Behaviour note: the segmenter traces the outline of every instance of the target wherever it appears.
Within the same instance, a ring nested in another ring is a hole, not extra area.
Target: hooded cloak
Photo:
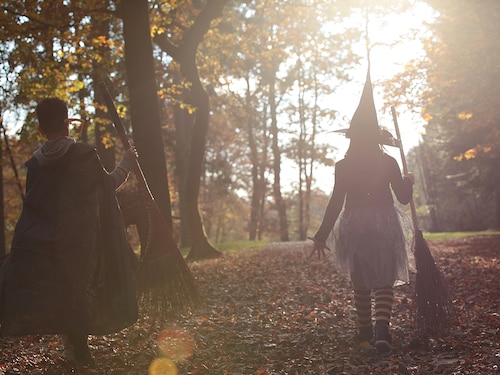
[[[0,269],[0,336],[12,336],[34,334],[52,334],[74,332],[99,335],[116,332],[134,323],[137,318],[137,306],[133,276],[132,251],[127,240],[125,229],[115,194],[114,180],[104,169],[93,146],[74,142],[55,162],[44,163],[36,153],[26,164],[28,168],[25,199],[21,215],[16,226],[9,256]]]

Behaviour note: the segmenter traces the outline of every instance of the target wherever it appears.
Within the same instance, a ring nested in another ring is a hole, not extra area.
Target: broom
[[[411,214],[415,232],[414,253],[417,273],[415,291],[417,306],[417,315],[416,320],[418,329],[424,334],[435,334],[444,330],[450,326],[454,316],[454,311],[453,304],[446,286],[442,272],[438,267],[423,236],[422,232],[419,228],[415,205],[413,198],[410,201]],[[397,137],[399,140],[399,146],[403,167],[404,174],[408,174],[408,169],[402,145],[396,112],[394,107],[391,107],[392,115]]]
[[[136,275],[136,286],[139,305],[150,309],[154,312],[165,317],[173,313],[180,312],[194,308],[199,304],[200,298],[198,290],[191,272],[177,246],[171,230],[159,209],[150,190],[138,160],[136,159],[134,170],[140,192],[145,204],[148,218],[148,233],[144,248],[141,244],[141,253],[139,266]],[[112,98],[105,84],[101,83],[99,87],[107,107],[109,115],[112,121],[125,150],[131,147],[125,128],[118,114]]]

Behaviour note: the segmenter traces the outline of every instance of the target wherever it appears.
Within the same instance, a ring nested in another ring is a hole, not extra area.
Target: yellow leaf
[[[462,112],[458,114],[457,117],[462,120],[468,120],[472,118],[473,116],[473,114],[471,113]]]

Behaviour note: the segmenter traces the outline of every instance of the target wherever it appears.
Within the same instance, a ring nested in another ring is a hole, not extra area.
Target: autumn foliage
[[[414,326],[413,285],[397,288],[392,329],[395,351],[391,358],[381,359],[370,345],[359,343],[355,337],[354,314],[351,288],[347,280],[335,271],[331,260],[308,259],[311,243],[273,244],[217,259],[197,262],[191,266],[205,298],[202,309],[166,322],[161,322],[144,314],[137,324],[117,334],[91,338],[91,346],[97,365],[93,369],[74,368],[63,359],[63,348],[55,336],[0,339],[2,354],[0,370],[7,374],[71,374],[148,374],[158,373],[150,369],[162,369],[166,374],[253,374],[454,374],[492,374],[498,372],[500,364],[500,347],[497,281],[500,274],[499,248],[500,235],[485,235],[445,241],[429,241],[429,245],[449,284],[458,312],[458,320],[450,331],[436,337],[420,338]]]

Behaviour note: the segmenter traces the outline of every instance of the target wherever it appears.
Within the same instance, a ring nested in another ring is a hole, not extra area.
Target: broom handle
[[[399,141],[399,148],[403,166],[403,171],[405,175],[409,173],[407,164],[401,138],[398,122],[397,115],[394,107],[392,105],[391,110],[397,138]],[[410,204],[412,219],[415,230],[419,230],[418,220],[416,210],[415,203],[412,195],[411,201],[410,199]]]
[[[109,92],[105,83],[101,82],[99,85],[103,97],[108,109],[108,113],[112,121],[125,150],[129,150],[132,146],[127,135],[125,128],[121,119],[118,114],[112,98]],[[148,185],[145,176],[139,163],[138,159],[136,159],[135,168],[134,172],[137,178],[138,186],[144,195],[154,201],[154,198]]]

